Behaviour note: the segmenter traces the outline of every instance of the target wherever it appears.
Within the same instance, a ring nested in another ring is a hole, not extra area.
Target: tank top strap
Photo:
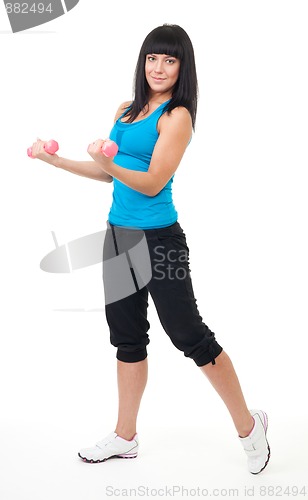
[[[153,118],[155,118],[159,111],[162,115],[164,111],[164,107],[169,103],[171,99],[168,100],[161,104],[147,117],[148,119]],[[117,121],[121,121],[121,120],[127,112],[130,107],[131,109],[131,104],[119,117]],[[141,121],[143,120],[138,120]]]
[[[148,117],[149,121],[151,118],[155,119],[159,113],[160,116],[161,115],[165,112],[165,109],[168,104],[169,103],[171,99],[168,100],[158,106]]]
[[[119,117],[118,120],[122,120],[120,119],[127,113],[128,109],[132,108],[131,107],[131,105],[129,105]]]

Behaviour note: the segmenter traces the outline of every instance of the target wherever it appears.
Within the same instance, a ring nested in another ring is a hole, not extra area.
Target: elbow
[[[106,173],[107,172],[102,171],[100,177],[99,175],[99,180],[100,180],[106,183],[111,183],[113,181],[113,177]]]
[[[155,197],[161,190],[163,188],[161,180],[159,177],[149,172],[146,175],[146,183],[144,177],[143,188],[144,189],[140,190],[144,195],[151,197]]]
[[[155,197],[161,190],[162,189],[155,186],[153,186],[149,188],[145,194],[150,197]]]
[[[162,185],[158,182],[152,182],[147,188],[147,192],[145,192],[145,194],[151,197],[154,197],[159,194],[161,190],[162,190],[164,186],[160,186]]]

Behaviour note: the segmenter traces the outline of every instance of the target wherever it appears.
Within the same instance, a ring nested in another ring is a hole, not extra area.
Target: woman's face
[[[180,60],[172,56],[164,54],[146,54],[145,71],[145,75],[149,86],[153,93],[172,93],[172,90],[178,79],[180,68]]]

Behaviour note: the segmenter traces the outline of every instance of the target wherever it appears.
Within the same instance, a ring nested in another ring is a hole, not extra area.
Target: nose
[[[164,72],[162,70],[162,61],[160,61],[159,58],[156,62],[154,69],[155,73],[160,73]]]

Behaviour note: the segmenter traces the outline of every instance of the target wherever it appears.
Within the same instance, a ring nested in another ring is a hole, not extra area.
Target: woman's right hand
[[[39,159],[48,163],[56,166],[56,162],[59,157],[57,154],[50,154],[46,152],[44,148],[44,143],[45,145],[47,141],[43,141],[38,138],[36,142],[33,143],[32,148],[32,157],[35,158]]]

